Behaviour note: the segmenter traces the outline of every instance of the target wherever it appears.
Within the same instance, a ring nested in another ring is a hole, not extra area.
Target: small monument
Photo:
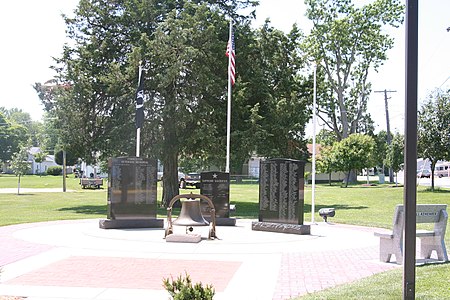
[[[229,173],[223,172],[202,172],[200,180],[201,183],[200,194],[206,196],[211,199],[214,205],[216,214],[216,224],[220,226],[235,226],[236,222],[236,218],[230,218],[230,205],[229,201],[230,189],[230,178]],[[209,210],[207,203],[202,203],[202,213],[206,219],[210,220],[211,218]]]
[[[296,160],[286,159],[272,159],[261,162],[260,169],[259,202],[259,222],[252,222],[252,230],[268,231],[297,234],[310,234],[310,225],[303,225],[304,217],[304,172],[305,162]]]
[[[109,159],[108,164],[109,173],[108,180],[107,219],[99,221],[99,226],[104,229],[121,228],[163,228],[164,223],[162,219],[156,219],[157,209],[157,165],[156,160],[137,157],[120,157]]]

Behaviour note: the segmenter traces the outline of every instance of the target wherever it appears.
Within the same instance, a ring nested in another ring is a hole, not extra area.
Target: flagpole
[[[140,157],[140,133],[141,129],[139,126],[136,130],[136,157]],[[142,69],[142,65],[140,63],[139,68],[138,84],[138,88],[139,87],[141,80]]]
[[[317,85],[316,81],[317,63],[315,63],[314,66],[314,72],[313,99],[313,138],[312,161],[312,189],[311,212],[311,223],[314,224],[315,222],[315,192],[316,170],[316,101]]]
[[[230,143],[231,121],[231,93],[232,85],[230,75],[230,70],[232,62],[232,57],[231,50],[232,52],[231,44],[229,48],[227,51],[229,51],[228,60],[228,91],[227,112],[227,131],[226,152],[226,165],[225,172],[228,173],[230,172]],[[231,40],[232,32],[232,20],[230,20],[229,33],[229,37]]]

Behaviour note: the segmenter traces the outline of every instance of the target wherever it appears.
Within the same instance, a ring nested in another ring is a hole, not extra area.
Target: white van
[[[434,175],[440,177],[438,178],[445,177],[450,177],[450,162],[445,162],[441,163],[437,163],[435,167],[435,170]]]

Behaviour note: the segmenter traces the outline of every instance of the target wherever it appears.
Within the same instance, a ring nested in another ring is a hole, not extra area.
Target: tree
[[[143,156],[160,158],[164,166],[164,181],[163,206],[178,193],[177,180],[178,159],[180,155],[208,155],[214,160],[224,152],[225,135],[220,131],[226,104],[226,61],[224,51],[228,34],[228,24],[225,17],[232,16],[238,26],[246,23],[247,18],[234,12],[253,5],[254,1],[225,0],[213,1],[131,1],[103,1],[81,0],[73,18],[65,18],[68,34],[72,41],[64,47],[62,56],[56,60],[57,77],[46,84],[37,83],[35,87],[48,111],[57,118],[55,122],[60,130],[60,143],[68,151],[88,162],[95,160],[98,153],[101,161],[110,156],[135,154],[134,101],[138,65],[141,60],[146,71],[143,78],[145,86],[145,121],[142,129],[141,146]]]
[[[313,23],[313,28],[308,39],[308,46],[310,54],[319,65],[319,70],[325,73],[326,81],[326,87],[318,97],[319,111],[318,115],[330,129],[334,131],[339,141],[354,133],[370,133],[372,121],[367,113],[367,102],[371,87],[367,80],[370,69],[376,70],[387,59],[386,52],[393,47],[393,39],[382,32],[382,26],[387,25],[396,27],[403,22],[404,7],[396,0],[378,0],[358,8],[354,6],[350,0],[306,0],[307,10],[306,15]]]
[[[404,137],[398,133],[396,134],[395,134],[391,143],[391,144],[387,150],[386,157],[384,161],[384,164],[389,167],[391,167],[396,174],[400,171],[402,166],[404,162]]]
[[[14,154],[12,158],[11,164],[11,168],[16,175],[18,176],[18,190],[17,194],[20,194],[20,188],[21,176],[25,175],[29,170],[30,168],[30,163],[28,160],[28,147],[21,146],[19,151]]]
[[[334,144],[332,150],[333,156],[332,160],[336,170],[346,172],[347,176],[345,182],[345,187],[348,187],[349,175],[352,170],[360,170],[364,168],[369,167],[373,164],[373,153],[375,146],[375,142],[371,136],[360,134],[353,134],[341,141]]]
[[[78,162],[78,158],[71,153],[66,151],[66,166],[73,166]],[[63,165],[63,150],[60,150],[55,153],[55,162],[59,165]]]
[[[42,162],[45,162],[46,160],[47,154],[46,152],[41,150],[42,151],[37,152],[34,156],[34,161],[37,163],[39,163],[39,172],[40,176],[42,174],[42,170],[41,168]]]
[[[19,144],[27,142],[27,130],[23,125],[12,122],[5,115],[9,112],[2,108],[0,111],[0,162],[6,162],[12,159],[13,154],[19,151]]]
[[[322,146],[332,146],[337,140],[335,133],[333,131],[324,129],[321,129],[317,135],[316,136],[316,143],[321,145]]]
[[[235,102],[242,107],[236,111],[242,115],[236,117],[233,124],[235,143],[238,139],[238,147],[241,143],[248,152],[245,158],[253,151],[264,157],[283,157],[297,159],[304,159],[308,157],[305,138],[305,127],[311,116],[310,105],[312,101],[312,78],[305,77],[300,75],[306,66],[305,56],[302,51],[303,33],[294,25],[288,35],[277,29],[274,29],[267,20],[264,25],[248,37],[250,45],[239,57],[245,61],[241,67],[239,84],[242,88],[237,88]],[[242,166],[242,161],[237,160]]]
[[[383,167],[383,173],[384,171],[385,160],[387,155],[388,149],[387,138],[387,134],[385,130],[382,130],[372,137],[374,138],[376,144],[374,154],[375,162],[376,166]]]
[[[444,92],[440,90],[435,90],[429,94],[427,99],[424,103],[419,111],[418,118],[418,155],[422,157],[430,160],[431,166],[431,189],[434,190],[434,171],[436,163],[440,160],[450,159],[450,91]]]
[[[334,163],[333,147],[329,145],[325,145],[320,148],[320,154],[317,161],[317,168],[318,172],[325,173],[329,174],[329,185],[331,186],[332,173],[335,169]]]

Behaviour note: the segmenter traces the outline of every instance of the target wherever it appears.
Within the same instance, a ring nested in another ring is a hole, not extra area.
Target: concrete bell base
[[[252,230],[259,231],[267,231],[272,232],[283,233],[303,235],[309,235],[310,233],[310,225],[304,225],[288,224],[280,223],[258,222],[252,222]]]
[[[187,243],[199,243],[201,240],[201,235],[199,234],[170,234],[165,237],[167,243],[168,242]]]
[[[99,227],[103,229],[111,229],[132,228],[164,228],[164,219],[104,219],[99,221]]]
[[[230,218],[216,217],[216,226],[235,226],[236,224],[236,218]],[[209,222],[211,222],[211,218],[209,217],[205,217],[205,219]]]

